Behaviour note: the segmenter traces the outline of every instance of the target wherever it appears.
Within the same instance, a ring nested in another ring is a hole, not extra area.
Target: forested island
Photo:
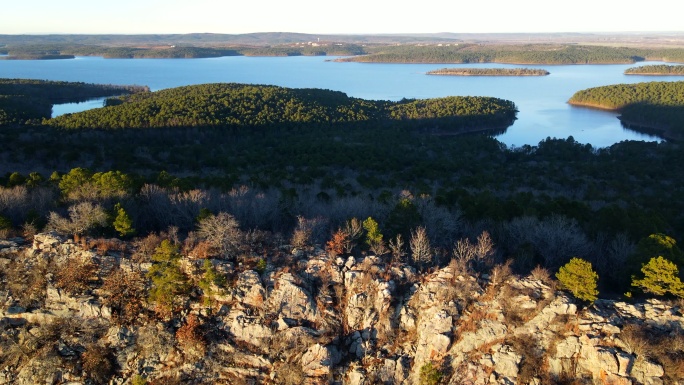
[[[646,65],[644,66],[633,67],[628,69],[623,72],[627,75],[658,75],[656,76],[665,75],[673,75],[684,76],[684,65]]]
[[[0,57],[0,60],[52,60],[69,59],[73,59],[76,57],[73,55],[51,54],[35,53],[26,53],[24,54],[20,54]]]
[[[620,119],[623,124],[638,130],[655,131],[670,139],[681,140],[684,136],[684,82],[646,82],[633,84],[622,84],[599,87],[578,91],[567,102],[573,105],[613,110],[621,112]]]
[[[679,327],[684,321],[684,253],[676,241],[684,239],[684,173],[681,143],[623,142],[602,149],[568,139],[545,139],[537,145],[509,148],[486,134],[443,136],[444,130],[495,127],[515,119],[515,104],[504,99],[455,97],[392,102],[355,99],[336,91],[233,84],[207,84],[152,92],[133,86],[131,95],[109,99],[110,107],[49,119],[0,119],[0,291],[5,299],[0,305],[0,356],[4,379],[21,384],[45,383],[46,379],[86,383],[179,384],[183,383],[297,385],[305,383],[469,383],[492,376],[507,383],[590,384],[597,382],[676,383],[684,380],[684,343]],[[30,102],[117,88],[77,83],[3,80],[0,84],[5,101],[25,100],[15,105],[14,116],[32,116]],[[637,94],[665,93],[680,101],[678,85],[635,85]]]
[[[426,72],[427,75],[465,76],[545,76],[551,74],[547,71],[542,69],[514,68],[511,69],[507,68],[445,68]]]

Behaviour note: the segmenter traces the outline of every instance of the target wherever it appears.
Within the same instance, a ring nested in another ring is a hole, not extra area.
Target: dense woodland
[[[676,165],[684,161],[679,143],[623,142],[601,150],[567,139],[547,139],[535,146],[509,148],[482,134],[448,136],[434,125],[461,115],[464,98],[451,98],[378,103],[352,99],[339,92],[228,84],[199,86],[128,96],[122,104],[97,110],[101,117],[129,107],[137,109],[141,123],[165,109],[178,112],[189,106],[202,106],[207,95],[200,91],[214,90],[216,108],[241,92],[243,96],[232,101],[239,126],[201,124],[146,128],[94,129],[64,129],[51,125],[4,125],[0,131],[5,176],[0,182],[0,210],[6,230],[43,229],[53,214],[67,217],[78,203],[89,202],[111,213],[108,220],[86,230],[91,234],[113,235],[117,206],[124,210],[138,235],[174,227],[183,234],[194,229],[198,216],[226,211],[235,216],[244,230],[256,229],[287,237],[302,220],[314,228],[312,238],[319,243],[325,242],[335,228],[351,218],[375,217],[382,231],[393,238],[423,225],[434,246],[448,249],[455,240],[475,236],[485,229],[491,232],[503,258],[511,258],[518,270],[527,271],[538,264],[554,270],[574,256],[592,261],[602,278],[602,290],[618,293],[629,289],[629,275],[638,271],[646,255],[636,253],[640,243],[670,244],[671,259],[680,264],[681,253],[673,241],[684,237],[684,174]],[[260,115],[280,105],[289,108],[297,118],[295,125]],[[497,99],[482,98],[491,109],[480,109],[485,117],[503,107],[507,117],[514,112],[512,102],[490,104]],[[84,112],[44,123],[75,121],[94,113]],[[163,95],[170,96],[162,105],[147,104]],[[396,119],[371,119],[388,113]]]
[[[337,59],[341,61],[366,62],[415,63],[485,63],[490,62],[528,64],[608,64],[631,63],[647,60],[657,60],[679,62],[684,62],[684,49],[679,48],[661,49],[633,48],[547,44],[519,45],[437,44],[431,45],[405,45],[374,47],[369,50],[369,54],[360,56]]]
[[[322,43],[297,43],[258,45],[215,45],[211,46],[187,44],[171,44],[146,47],[104,44],[43,43],[37,44],[10,44],[1,49],[10,55],[4,59],[20,58],[33,59],[65,58],[72,56],[102,56],[108,58],[198,58],[243,55],[250,56],[351,56],[337,61],[410,63],[485,63],[489,62],[529,64],[608,64],[631,63],[649,60],[676,62],[684,62],[684,48],[646,48],[564,44],[479,44],[451,41],[442,43],[402,44],[370,44],[333,41],[327,41]]]
[[[577,92],[569,100],[570,104],[621,111],[621,119],[625,125],[640,127],[647,130],[651,129],[661,133],[670,138],[681,139],[684,134],[684,82],[647,82],[632,84],[622,84],[591,88]]]
[[[372,101],[349,97],[341,92],[313,89],[291,89],[273,86],[248,85],[228,83],[189,86],[163,90],[152,93],[140,93],[108,101],[108,107],[59,117],[46,121],[46,125],[67,129],[100,129],[193,127],[254,128],[277,125],[279,130],[306,125],[329,125],[333,124],[371,122],[382,124],[394,120],[406,122],[414,121],[417,126],[437,130],[452,131],[509,126],[514,121],[516,110],[512,102],[494,98],[476,97],[452,97],[424,100],[403,100],[399,102]]]
[[[67,82],[24,79],[0,79],[0,126],[15,124],[24,124],[31,121],[35,122],[50,117],[53,104],[76,102],[81,102],[94,98],[150,91],[146,86],[131,86],[99,85],[76,82]]]
[[[206,47],[186,45],[173,45],[146,47],[112,46],[104,45],[62,44],[47,43],[43,44],[15,45],[8,46],[5,52],[10,55],[2,58],[7,60],[16,59],[65,59],[77,56],[101,56],[105,58],[127,58],[131,59],[150,58],[205,58],[229,56],[299,56],[303,55],[312,56],[323,56],[327,55],[344,56],[356,55],[366,53],[361,46],[354,44],[328,43],[319,45],[303,44],[293,44],[270,46],[246,46]]]
[[[542,69],[518,68],[446,68],[425,72],[429,75],[440,75],[463,76],[545,76],[551,74],[547,71]]]
[[[646,65],[644,66],[633,67],[625,70],[625,74],[630,75],[684,75],[684,65]]]

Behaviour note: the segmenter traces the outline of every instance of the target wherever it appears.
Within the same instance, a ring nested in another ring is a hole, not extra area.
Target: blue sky
[[[378,0],[347,0],[343,2],[331,2],[307,0],[248,0],[232,1],[210,0],[119,0],[115,1],[87,0],[8,0],[0,12],[0,34],[81,33],[87,34],[106,33],[218,33],[283,32],[359,34],[363,33],[510,32],[573,32],[684,31],[684,23],[681,19],[681,0],[640,2],[635,6],[623,0],[576,0],[569,2],[530,0],[490,0],[486,1],[428,0],[407,2]]]

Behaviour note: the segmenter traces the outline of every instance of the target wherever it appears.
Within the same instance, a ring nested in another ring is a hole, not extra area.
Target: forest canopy
[[[619,84],[592,88],[576,92],[569,100],[569,104],[614,110],[620,112],[623,123],[632,126],[663,131],[666,137],[681,139],[684,134],[684,82],[648,82],[632,84]]]
[[[657,60],[679,62],[684,62],[684,49],[676,48],[658,49],[592,46],[549,44],[501,45],[459,44],[402,45],[375,47],[371,48],[368,55],[337,59],[340,61],[358,62],[411,63],[490,63],[545,64],[608,64],[631,63],[647,60]]]
[[[94,98],[148,91],[149,88],[142,86],[127,86],[91,84],[80,82],[71,82],[25,79],[0,79],[0,126],[10,124],[23,124],[29,121],[37,121],[50,117],[53,104],[76,102],[81,102]]]
[[[512,102],[496,98],[478,97],[451,97],[422,100],[404,100],[397,102],[364,100],[350,97],[341,92],[317,89],[295,89],[273,86],[226,83],[189,86],[163,90],[152,93],[142,93],[118,98],[109,102],[110,107],[65,115],[45,121],[48,125],[68,129],[96,128],[101,129],[183,127],[252,127],[277,125],[281,128],[315,124],[320,125],[367,122],[386,122],[392,120],[422,120],[424,124],[441,125],[441,129],[485,128],[506,127],[515,120],[516,108]]]
[[[542,69],[516,68],[444,68],[426,72],[427,75],[467,76],[545,76],[551,74],[547,71]]]
[[[647,65],[643,66],[634,67],[627,69],[624,73],[628,75],[677,75],[684,76],[684,65]]]

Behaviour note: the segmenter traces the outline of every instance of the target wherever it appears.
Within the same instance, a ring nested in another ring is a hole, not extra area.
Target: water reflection
[[[70,103],[57,104],[53,105],[52,110],[52,118],[69,113],[75,113],[97,108],[103,107],[105,102],[106,98],[97,98],[82,102]]]

